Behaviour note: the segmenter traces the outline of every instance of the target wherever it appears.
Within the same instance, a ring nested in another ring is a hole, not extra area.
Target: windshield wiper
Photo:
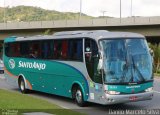
[[[145,80],[142,74],[138,68],[135,64],[133,56],[132,57],[131,55],[132,59],[134,70],[138,70],[137,71],[139,74],[141,80],[144,81],[145,81]],[[132,77],[132,79],[133,79],[133,78]]]

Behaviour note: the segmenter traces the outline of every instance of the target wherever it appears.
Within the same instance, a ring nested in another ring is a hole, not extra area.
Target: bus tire
[[[74,98],[75,96],[75,102],[76,102],[78,106],[83,107],[87,104],[86,103],[84,100],[82,89],[78,86],[76,89],[74,95],[75,93]]]
[[[20,77],[18,81],[19,88],[20,90],[23,94],[27,93],[27,90],[25,86],[25,82],[23,78],[24,77]]]

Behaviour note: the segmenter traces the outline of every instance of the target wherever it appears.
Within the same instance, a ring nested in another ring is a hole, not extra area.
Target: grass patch
[[[54,114],[59,115],[81,115],[83,114],[74,111],[62,108],[54,104],[50,103],[47,101],[27,95],[15,92],[5,91],[7,90],[1,90],[0,88],[0,106],[1,112],[0,114],[5,111],[6,112],[8,110],[13,110],[18,111],[18,114],[21,114],[25,112],[45,112]]]
[[[154,77],[160,77],[160,73],[154,73]]]

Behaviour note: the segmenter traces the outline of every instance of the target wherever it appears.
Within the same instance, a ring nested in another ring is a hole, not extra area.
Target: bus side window
[[[73,50],[72,52],[73,48],[73,40],[68,40],[68,51],[67,56],[68,54],[67,58],[68,56],[68,60],[72,60],[73,56]]]
[[[11,53],[12,51],[11,56],[14,57],[20,57],[20,44],[18,43],[11,43]]]
[[[47,59],[48,57],[48,53],[49,47],[47,42],[44,42],[43,47],[43,55],[44,59]]]
[[[58,52],[57,49],[57,41],[55,39],[54,44],[54,59],[57,59]]]
[[[41,42],[39,41],[33,41],[35,42],[30,42],[29,45],[30,48],[29,55],[30,58],[41,58]]]
[[[71,39],[68,41],[68,54],[67,52],[68,58],[67,56],[68,60],[75,61],[83,61],[83,47],[81,46],[83,46],[82,43],[83,43],[82,40],[83,39],[73,39],[75,40]]]
[[[62,51],[62,40],[55,40],[54,43],[54,59],[61,59]]]
[[[78,40],[77,43],[77,60],[83,61],[83,50],[82,52],[83,48],[82,45],[83,47],[82,43],[82,40]]]
[[[14,43],[9,43],[5,44],[6,55],[10,57],[20,57],[20,43],[16,43],[12,42]]]
[[[53,58],[53,51],[54,47],[53,40],[46,40],[41,42],[41,46],[42,48],[41,49],[43,50],[41,52],[43,53],[41,54],[43,59],[49,59]]]
[[[68,41],[67,40],[63,40],[62,43],[62,50],[61,55],[62,53],[62,59],[66,60],[67,59],[68,47]]]
[[[15,46],[15,50],[14,48],[15,54],[14,56],[16,57],[20,57],[20,43],[16,43]]]
[[[48,43],[47,58],[48,59],[53,59],[54,53],[54,41],[53,40],[49,40]]]
[[[21,57],[28,57],[29,55],[29,46],[28,42],[20,42],[20,51]]]
[[[72,59],[75,60],[77,60],[77,40],[73,40],[73,46],[72,51],[73,55]]]
[[[4,47],[5,45],[5,55],[9,57],[11,56],[11,51],[10,53],[11,50],[10,43],[5,43]]]

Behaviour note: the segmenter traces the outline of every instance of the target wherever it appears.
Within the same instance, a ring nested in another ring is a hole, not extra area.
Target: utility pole
[[[131,18],[132,16],[132,0],[131,1]]]
[[[4,23],[6,23],[6,11],[5,4],[5,0],[4,1]]]
[[[120,1],[120,24],[121,22],[121,0]]]
[[[80,0],[80,10],[79,19],[81,19],[82,11],[82,0]]]
[[[103,19],[105,15],[104,14],[108,11],[101,11],[102,13]]]

